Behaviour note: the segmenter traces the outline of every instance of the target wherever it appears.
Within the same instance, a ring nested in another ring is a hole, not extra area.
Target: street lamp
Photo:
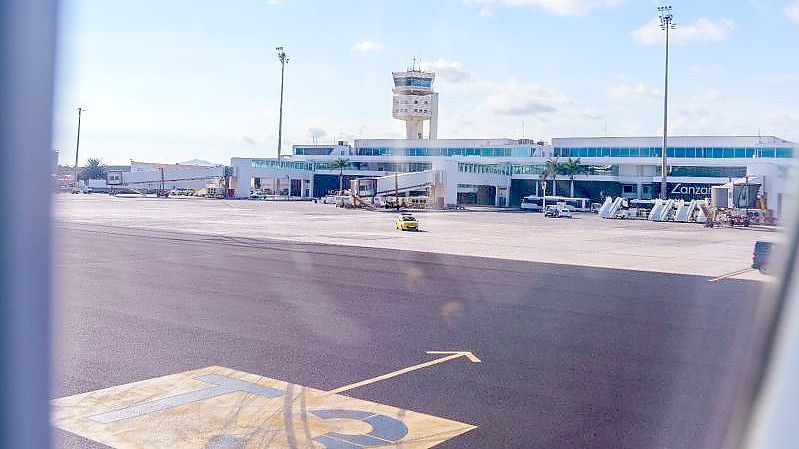
[[[281,64],[281,77],[280,100],[279,125],[278,146],[277,156],[279,161],[281,156],[282,136],[282,121],[283,103],[284,81],[284,75],[285,65],[289,60],[286,55],[282,47],[276,47],[277,52],[277,56]]]
[[[657,7],[660,14],[660,23],[661,29],[665,31],[666,39],[664,90],[663,138],[662,148],[661,187],[661,191],[660,198],[665,200],[667,197],[667,152],[668,144],[667,140],[668,132],[668,87],[669,65],[669,30],[673,29],[677,26],[673,23],[672,6]]]
[[[81,116],[85,109],[81,107],[77,108],[78,114],[78,124],[77,131],[76,148],[75,163],[74,174],[73,191],[79,188],[78,183],[79,159],[80,129],[81,131]]]

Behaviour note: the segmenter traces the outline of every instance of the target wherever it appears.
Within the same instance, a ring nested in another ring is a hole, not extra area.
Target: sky
[[[53,144],[63,164],[74,164],[78,106],[86,109],[81,122],[81,163],[93,156],[108,164],[126,164],[130,161],[175,162],[198,159],[227,164],[231,157],[275,157],[277,149],[281,67],[274,48],[282,45],[290,59],[285,68],[283,153],[293,144],[322,143],[360,138],[404,138],[404,123],[392,118],[392,71],[407,69],[416,57],[423,68],[437,72],[434,88],[439,92],[439,138],[530,138],[549,141],[553,137],[662,135],[665,37],[659,26],[657,7],[665,3],[653,0],[237,0],[223,2],[208,0],[61,0]],[[799,0],[671,0],[676,28],[670,34],[669,135],[774,135],[799,142]]]

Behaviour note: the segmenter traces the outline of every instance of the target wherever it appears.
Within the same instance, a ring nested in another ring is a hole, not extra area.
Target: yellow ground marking
[[[472,425],[315,389],[218,366],[204,368],[52,400],[52,422],[57,427],[117,449],[309,449],[375,447],[414,449],[426,449],[474,429]],[[433,361],[437,363],[463,356],[473,360],[477,357],[457,352]]]
[[[754,268],[748,267],[746,268],[737,270],[727,273],[715,278],[708,280],[708,282],[717,282],[726,278],[746,273],[750,271],[754,270]]]
[[[328,394],[338,394],[356,388],[384,380],[417,370],[452,360],[457,358],[464,357],[468,358],[472,363],[481,363],[480,359],[470,352],[466,351],[427,351],[428,354],[448,354],[447,356],[412,366],[379,376],[341,387],[329,391]]]

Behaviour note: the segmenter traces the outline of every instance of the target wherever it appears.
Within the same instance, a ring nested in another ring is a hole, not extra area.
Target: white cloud
[[[669,132],[674,135],[701,135],[706,133],[711,126],[716,124],[720,119],[703,107],[698,106],[676,107],[669,119]],[[662,135],[662,131],[658,126],[658,135]]]
[[[607,98],[611,101],[618,102],[628,102],[637,99],[658,99],[662,98],[663,93],[659,89],[651,88],[639,82],[635,83],[624,83],[608,88],[605,93]]]
[[[482,103],[478,106],[478,110],[498,115],[539,116],[551,114],[558,112],[559,108],[568,103],[568,98],[563,95],[534,84],[521,85],[512,82],[497,84],[494,89],[494,93],[485,98]]]
[[[270,6],[281,6],[285,4],[284,0],[267,0],[266,3]]]
[[[785,15],[790,19],[794,21],[799,22],[799,1],[795,1],[795,2],[787,6],[784,11]]]
[[[683,25],[677,24],[677,28],[670,31],[670,41],[677,44],[706,43],[710,43],[723,41],[735,29],[735,23],[731,20],[726,18],[722,18],[715,21],[704,18],[699,18],[694,23],[687,25]],[[659,18],[654,18],[638,29],[632,31],[632,36],[638,43],[646,45],[658,44],[664,42],[664,34],[660,27],[660,22]]]
[[[720,64],[710,64],[706,65],[691,65],[686,68],[692,75],[701,76],[719,76],[724,74],[727,70],[725,66]]]
[[[484,6],[480,11],[478,15],[481,17],[485,18],[492,19],[494,18],[494,14],[490,7],[488,6]]]
[[[373,53],[378,52],[384,49],[383,45],[377,42],[366,40],[353,45],[352,50],[364,53]]]
[[[576,112],[576,115],[584,120],[593,121],[601,120],[606,118],[606,114],[600,111],[593,109],[584,109]]]
[[[448,60],[441,58],[433,62],[423,62],[420,67],[424,70],[435,72],[438,79],[455,83],[470,81],[474,79],[474,76],[469,72],[465,70],[460,62]]]
[[[476,4],[489,6],[496,4],[501,4],[511,7],[525,7],[539,9],[563,16],[585,16],[592,10],[596,8],[603,7],[618,6],[627,0],[460,0],[466,4]]]
[[[781,111],[783,112],[771,112],[768,116],[769,121],[777,126],[785,128],[790,127],[799,128],[799,114],[797,114]]]
[[[324,138],[327,134],[326,130],[318,127],[308,127],[305,133],[306,137],[313,141],[317,142]]]

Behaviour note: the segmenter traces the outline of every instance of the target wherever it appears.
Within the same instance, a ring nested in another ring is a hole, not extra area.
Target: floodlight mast
[[[660,25],[662,30],[665,31],[666,42],[665,49],[665,62],[663,124],[663,135],[661,169],[661,181],[660,198],[665,200],[668,196],[667,187],[667,171],[668,127],[668,95],[669,73],[669,30],[677,28],[673,21],[672,6],[662,6],[657,8],[660,14]]]
[[[277,55],[278,59],[281,64],[281,79],[280,96],[279,119],[279,130],[278,141],[277,156],[279,161],[281,156],[282,140],[283,103],[284,89],[284,80],[285,64],[289,62],[289,58],[287,58],[286,54],[282,46],[280,47],[276,47]]]
[[[76,146],[75,163],[74,169],[73,188],[73,192],[79,189],[79,149],[80,143],[81,121],[82,112],[86,112],[86,109],[82,107],[77,108],[78,113],[77,130]]]

